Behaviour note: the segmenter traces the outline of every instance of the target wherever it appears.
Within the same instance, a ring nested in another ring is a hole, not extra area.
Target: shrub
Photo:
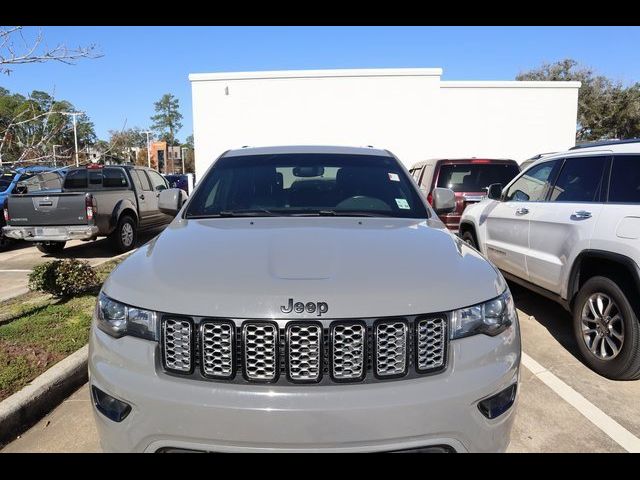
[[[64,298],[72,297],[95,289],[100,283],[97,275],[94,269],[90,266],[88,262],[75,259],[67,259],[63,260],[56,260],[44,263],[35,267],[29,276],[29,289],[52,294],[57,297]]]

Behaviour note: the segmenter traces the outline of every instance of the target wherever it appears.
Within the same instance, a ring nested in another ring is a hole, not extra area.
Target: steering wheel
[[[359,195],[348,198],[342,201],[335,206],[335,210],[369,210],[378,211],[382,210],[389,211],[391,210],[390,206],[385,202],[377,198]]]

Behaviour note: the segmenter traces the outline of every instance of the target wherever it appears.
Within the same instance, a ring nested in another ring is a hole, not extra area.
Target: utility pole
[[[147,151],[148,163],[148,167],[151,168],[151,163],[150,144],[149,136],[152,132],[150,131],[144,131],[141,133],[145,133],[147,137]]]
[[[76,167],[80,166],[79,165],[78,149],[77,130],[77,121],[76,119],[77,115],[82,114],[78,112],[76,112],[69,114],[73,116],[74,137],[75,149]]]
[[[63,145],[60,145],[54,144],[53,147],[53,153],[54,167],[57,167],[56,152],[56,147],[59,147]]]

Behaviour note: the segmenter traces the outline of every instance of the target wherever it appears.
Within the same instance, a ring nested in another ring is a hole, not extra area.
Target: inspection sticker
[[[405,199],[401,198],[396,198],[395,200],[398,206],[398,208],[403,209],[410,209],[410,207],[408,203]]]
[[[392,181],[399,182],[400,180],[399,176],[398,174],[389,172],[388,175],[390,180]]]

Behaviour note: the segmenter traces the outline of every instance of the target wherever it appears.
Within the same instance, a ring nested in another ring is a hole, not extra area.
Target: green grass
[[[0,401],[19,390],[51,366],[83,346],[87,343],[92,315],[96,299],[95,294],[88,294],[65,300],[61,300],[36,292],[31,292],[0,304]],[[103,264],[95,269],[103,282],[114,267],[124,259],[120,259]]]

